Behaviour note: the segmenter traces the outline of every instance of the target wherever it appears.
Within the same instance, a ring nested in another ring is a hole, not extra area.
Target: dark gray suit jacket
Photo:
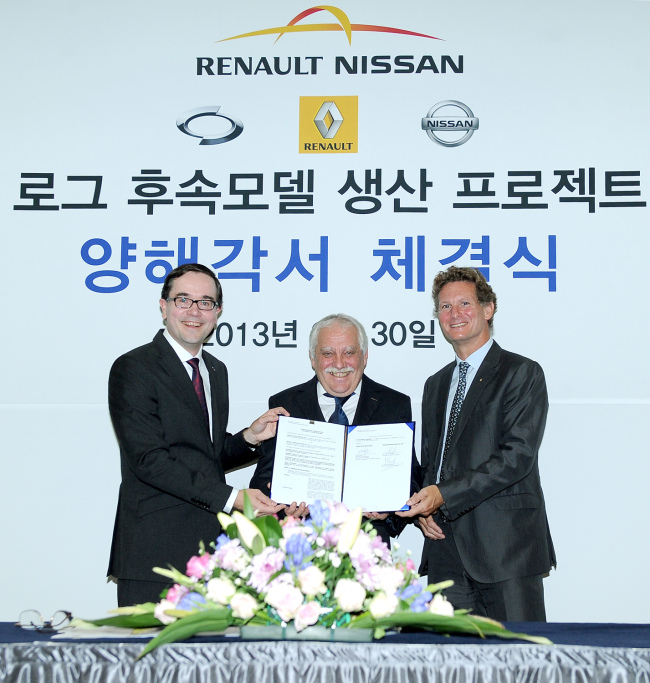
[[[410,398],[406,395],[374,381],[364,374],[362,378],[361,390],[353,424],[360,425],[406,422],[410,422],[412,414]],[[318,404],[317,387],[318,377],[314,376],[310,381],[287,389],[269,398],[269,408],[283,406],[293,417],[321,421],[326,421]],[[250,488],[257,488],[266,493],[272,477],[275,449],[275,439],[270,439],[261,446],[262,455],[250,483]],[[403,520],[392,515],[388,519],[374,524],[384,541],[389,541],[389,535],[397,535],[404,526]],[[420,480],[420,468],[415,454],[413,453],[411,493],[419,490]],[[369,484],[372,480],[370,475]]]
[[[115,361],[109,376],[109,410],[120,449],[122,478],[108,573],[122,579],[169,582],[151,571],[153,567],[171,565],[184,572],[188,558],[196,554],[201,540],[208,544],[215,539],[221,530],[215,514],[224,508],[232,490],[225,482],[225,471],[254,460],[257,454],[246,445],[241,433],[233,436],[226,432],[228,417],[228,379],[225,365],[205,351],[203,357],[209,371],[212,407],[212,439],[188,372],[160,330],[151,343],[130,351]]]
[[[464,400],[443,467],[443,479],[438,486],[445,502],[440,511],[451,521],[453,534],[463,565],[472,578],[480,582],[491,583],[513,578],[546,573],[556,561],[548,526],[538,467],[538,450],[542,441],[548,408],[548,400],[543,370],[533,361],[502,349],[494,342],[478,371]],[[434,484],[443,446],[446,405],[455,363],[451,363],[426,381],[422,409],[422,466],[425,473],[424,486]],[[436,542],[425,539],[422,572],[429,562],[435,562]]]

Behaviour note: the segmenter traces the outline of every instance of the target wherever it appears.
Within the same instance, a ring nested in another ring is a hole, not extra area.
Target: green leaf
[[[509,631],[498,622],[480,617],[464,614],[457,614],[453,617],[434,614],[429,612],[417,613],[405,610],[375,621],[368,611],[355,619],[350,624],[350,628],[381,628],[386,629],[398,627],[407,627],[423,629],[441,633],[454,633],[474,635],[483,638],[487,636],[493,636],[508,639],[516,639],[525,640],[539,644],[553,644],[548,639]]]
[[[149,602],[131,606],[120,607],[110,610],[109,609],[109,613],[123,615],[130,615],[150,613],[153,614],[155,610],[157,603]]]
[[[187,639],[199,633],[207,631],[224,631],[232,622],[232,613],[226,608],[199,612],[183,618],[165,627],[162,632],[150,641],[139,655],[138,660],[161,645]]]
[[[158,619],[154,617],[152,613],[142,613],[138,614],[122,615],[95,620],[84,620],[89,624],[96,626],[110,626],[122,628],[130,628],[134,629],[145,628],[159,627],[163,625]]]
[[[265,515],[252,520],[255,525],[259,528],[266,541],[266,544],[278,547],[279,541],[283,536],[282,529],[278,520],[272,515]]]
[[[251,520],[255,519],[255,510],[245,490],[244,490],[243,494],[244,500],[244,516]]]
[[[170,579],[175,583],[193,588],[195,582],[194,580],[173,567],[166,569],[154,566],[153,571],[158,574],[166,577]]]

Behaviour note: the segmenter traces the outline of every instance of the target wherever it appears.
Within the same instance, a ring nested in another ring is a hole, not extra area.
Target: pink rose
[[[312,601],[305,604],[301,605],[296,614],[294,623],[296,631],[299,632],[311,625],[316,624],[321,613],[322,608],[319,603],[315,601]]]
[[[415,565],[412,559],[410,558],[409,557],[406,561],[406,569],[409,571],[414,571],[415,569]]]
[[[186,572],[187,576],[197,578],[203,578],[206,566],[207,566],[210,560],[210,555],[206,553],[206,554],[199,556],[193,556],[187,563],[187,567]]]
[[[285,622],[291,621],[295,616],[299,608],[303,601],[303,594],[299,589],[290,583],[275,581],[270,584],[265,598],[267,603],[276,609],[281,619]]]
[[[171,602],[176,606],[184,596],[189,592],[189,588],[178,584],[174,584],[168,591],[166,596],[166,600]]]

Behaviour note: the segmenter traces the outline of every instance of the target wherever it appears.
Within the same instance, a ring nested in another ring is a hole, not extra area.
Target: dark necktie
[[[324,396],[335,399],[335,409],[328,422],[343,425],[349,425],[349,421],[345,412],[343,409],[343,405],[348,399],[352,395],[344,397],[336,397],[324,392]]]
[[[449,417],[446,436],[439,475],[439,481],[444,481],[444,471],[443,467],[445,458],[449,450],[450,444],[455,428],[465,395],[467,372],[470,364],[464,361],[459,363],[459,376],[457,389],[453,401]]]
[[[202,408],[206,422],[209,426],[209,417],[204,387],[201,375],[199,369],[199,358],[192,358],[186,362],[192,367],[192,383]]]

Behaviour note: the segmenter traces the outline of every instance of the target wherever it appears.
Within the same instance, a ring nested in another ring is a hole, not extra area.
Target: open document
[[[310,504],[319,499],[345,503],[348,508],[360,506],[366,510],[379,512],[400,510],[410,495],[411,468],[414,433],[414,422],[357,426],[346,426],[297,418],[280,416],[277,431],[276,448],[271,493],[274,500],[281,503],[304,502]]]

